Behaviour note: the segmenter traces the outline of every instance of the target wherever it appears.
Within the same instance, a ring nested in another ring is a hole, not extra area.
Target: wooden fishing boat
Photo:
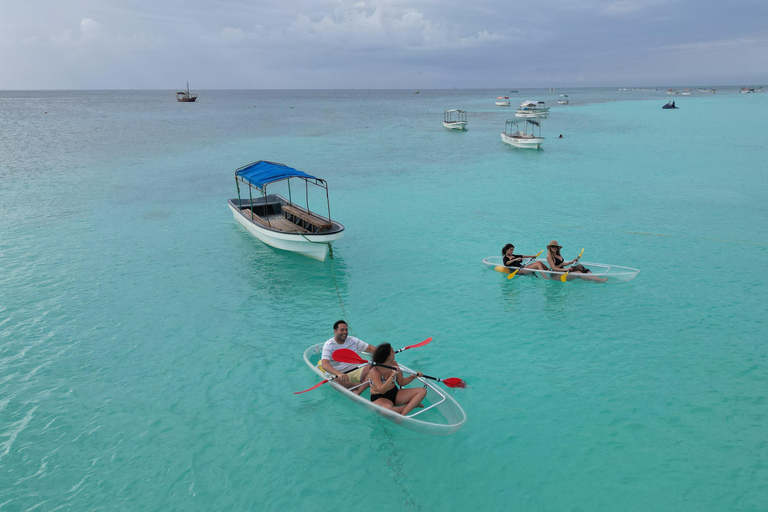
[[[255,236],[268,245],[280,249],[295,252],[321,261],[325,260],[329,252],[330,244],[343,236],[344,226],[337,222],[331,220],[327,183],[323,180],[279,163],[258,161],[236,169],[235,175],[238,197],[229,200],[228,204],[236,220]],[[327,207],[327,217],[312,212],[309,207],[309,185],[315,185],[325,192]],[[291,178],[302,181],[304,185],[305,207],[294,203],[291,188]],[[279,194],[267,194],[267,185],[284,181],[287,185],[287,198]],[[248,199],[241,198],[240,183],[248,184]],[[253,188],[262,193],[260,197],[253,198]]]
[[[545,106],[545,101],[535,101],[527,100],[522,102],[515,114],[516,117],[521,118],[547,118],[550,108]]]
[[[197,94],[191,94],[189,90],[189,86],[187,81],[187,86],[186,91],[180,91],[176,92],[176,98],[178,102],[195,102],[197,98]]]
[[[539,149],[546,138],[541,136],[541,126],[539,118],[535,119],[526,119],[523,121],[507,120],[505,124],[505,129],[501,134],[502,141],[513,146],[526,149]],[[520,124],[524,125],[520,131]]]
[[[639,274],[640,270],[634,268],[597,263],[579,261],[579,263],[592,271],[589,274],[569,273],[566,278],[567,281],[581,280],[595,282],[619,283],[629,281],[633,279]],[[528,269],[521,269],[516,276],[536,276],[547,280],[560,281],[564,273],[560,272],[547,271]],[[506,275],[514,271],[503,265],[503,256],[486,257],[482,262],[485,267],[496,271]],[[540,261],[547,265],[546,259],[537,259],[536,261]]]
[[[462,110],[456,109],[453,109],[444,111],[444,116],[443,127],[454,130],[466,130],[467,121],[466,112]]]
[[[422,402],[425,407],[415,409],[405,416],[370,401],[369,389],[358,395],[333,381],[329,381],[329,385],[354,402],[376,412],[391,422],[417,432],[430,435],[443,436],[452,434],[461,428],[467,420],[466,414],[456,400],[443,389],[424,378],[416,378],[409,387],[415,387],[417,382],[427,388],[427,395]],[[304,361],[316,375],[323,379],[333,377],[318,367],[322,351],[323,343],[319,343],[308,348],[304,353]],[[414,371],[402,364],[398,363],[404,372],[415,373]]]

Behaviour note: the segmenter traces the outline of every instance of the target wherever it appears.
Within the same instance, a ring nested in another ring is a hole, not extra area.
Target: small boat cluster
[[[514,114],[517,119],[508,119],[505,123],[505,129],[501,133],[501,140],[506,143],[519,148],[530,149],[540,149],[544,139],[541,133],[541,120],[548,117],[550,109],[543,101],[526,100],[521,103]],[[468,124],[466,111],[459,109],[451,109],[444,112],[443,127],[452,130],[466,130]],[[509,96],[501,96],[496,99],[496,106],[508,107],[510,103]],[[557,102],[561,105],[567,105],[569,101],[568,95],[562,94]],[[509,92],[517,92],[515,89]]]

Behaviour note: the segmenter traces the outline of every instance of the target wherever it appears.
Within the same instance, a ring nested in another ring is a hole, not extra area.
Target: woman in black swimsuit
[[[561,246],[553,239],[547,246],[548,253],[547,260],[551,267],[551,270],[555,272],[570,272],[569,276],[574,275],[574,277],[578,277],[582,279],[602,282],[608,279],[595,276],[587,276],[583,274],[592,274],[589,269],[580,264],[576,264],[578,257],[566,263],[560,253]],[[564,268],[569,266],[571,268]],[[580,274],[582,275],[575,275],[573,274]]]
[[[524,259],[534,258],[536,255],[518,255],[514,254],[514,244],[508,243],[502,248],[503,261],[503,265],[513,271],[521,267],[522,261]],[[549,270],[549,268],[540,261],[535,261],[528,264],[523,267],[527,269],[544,270]],[[524,274],[525,272],[521,270],[518,274]]]
[[[378,346],[372,357],[372,362],[398,368],[394,370],[374,365],[369,372],[369,377],[371,385],[371,401],[383,407],[396,411],[403,415],[407,414],[416,407],[420,405],[427,393],[426,388],[418,388],[402,389],[402,387],[410,383],[415,379],[422,376],[421,371],[409,377],[403,377],[395,360],[395,353],[389,343],[384,343]]]

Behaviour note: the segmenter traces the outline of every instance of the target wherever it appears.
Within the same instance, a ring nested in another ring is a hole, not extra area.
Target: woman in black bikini
[[[514,270],[521,267],[522,261],[524,259],[534,258],[536,255],[518,255],[514,254],[514,244],[508,243],[502,248],[503,264],[506,267]],[[549,270],[549,268],[540,261],[535,261],[524,266],[524,268],[538,270]],[[519,274],[524,274],[524,272],[520,270]]]
[[[415,408],[420,405],[427,393],[426,388],[416,388],[402,389],[402,387],[410,383],[418,377],[422,377],[421,371],[409,377],[403,377],[395,360],[395,353],[390,343],[383,343],[377,347],[372,357],[374,363],[390,366],[398,369],[394,370],[374,365],[368,374],[371,385],[371,401],[381,406],[405,415]]]
[[[551,270],[555,272],[570,272],[569,276],[575,274],[580,274],[582,275],[573,275],[582,279],[602,282],[608,279],[595,276],[587,276],[582,274],[592,274],[589,269],[580,264],[576,264],[578,257],[566,263],[560,253],[561,246],[553,239],[547,246],[548,253],[547,260],[551,267]],[[571,268],[564,268],[569,266]]]

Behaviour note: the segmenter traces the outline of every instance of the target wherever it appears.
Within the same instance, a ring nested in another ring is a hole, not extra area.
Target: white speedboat
[[[685,89],[683,93],[681,94],[684,95],[692,95],[692,91],[689,89]]]
[[[527,100],[522,102],[515,114],[516,117],[523,118],[547,118],[550,107],[546,107],[544,101],[535,101]]]
[[[414,431],[424,434],[442,436],[449,435],[460,429],[465,423],[467,419],[466,413],[454,398],[436,384],[424,378],[417,378],[411,385],[424,386],[427,390],[427,394],[422,403],[424,407],[415,409],[405,416],[370,401],[369,390],[364,391],[360,396],[332,380],[328,383],[337,391],[354,402],[377,413],[389,421]],[[317,376],[322,379],[328,379],[333,377],[318,367],[323,345],[319,343],[308,348],[304,353],[304,361]],[[415,373],[413,370],[398,362],[404,373]]]
[[[509,107],[510,105],[509,97],[498,97],[495,103],[498,106]]]
[[[264,161],[258,161],[236,169],[235,175],[238,197],[227,202],[236,220],[255,236],[268,245],[280,249],[295,252],[321,261],[325,260],[329,252],[330,244],[343,236],[344,226],[337,222],[331,220],[327,183],[323,180],[294,169],[283,164]],[[327,217],[312,212],[309,207],[309,185],[316,186],[324,191],[327,205]],[[267,185],[283,181],[287,184],[288,198],[278,194],[267,194]],[[295,184],[293,195],[291,189],[291,180],[304,182],[303,190],[296,190]],[[248,185],[248,198],[241,197],[240,183]],[[306,198],[304,207],[294,203],[293,196]],[[258,191],[260,197],[253,197],[253,189]]]
[[[453,109],[444,111],[444,116],[443,127],[454,130],[465,130],[467,123],[466,112],[462,110],[456,109]]]
[[[633,268],[599,263],[585,262],[578,262],[592,271],[588,274],[568,273],[565,281],[581,280],[602,283],[617,283],[629,281],[633,279],[639,274],[640,270]],[[544,271],[525,268],[518,271],[517,276],[533,276],[553,281],[562,281],[563,272]],[[502,273],[505,277],[513,271],[503,265],[503,256],[492,256],[484,259],[482,263],[487,268]],[[536,259],[547,265],[546,259]]]
[[[565,105],[570,103],[569,102],[568,95],[560,95],[560,97],[561,99],[556,102],[559,104]]]
[[[501,138],[503,142],[519,148],[535,149],[539,149],[545,138],[541,136],[541,127],[539,118],[533,119],[528,118],[523,121],[509,120],[506,121],[504,132],[501,132]],[[520,127],[521,123],[524,126]]]
[[[675,90],[671,89],[669,89],[665,92],[668,94],[673,95],[679,94],[679,92]]]

